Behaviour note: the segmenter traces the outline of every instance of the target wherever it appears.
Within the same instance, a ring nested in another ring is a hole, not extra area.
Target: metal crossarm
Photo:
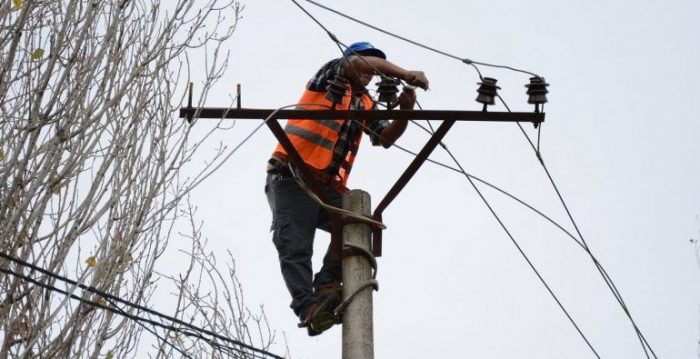
[[[401,191],[444,137],[456,121],[500,122],[531,122],[537,127],[543,122],[546,114],[539,112],[502,112],[439,110],[335,110],[321,109],[315,110],[303,109],[285,110],[240,108],[240,88],[236,108],[192,107],[191,88],[188,106],[180,109],[180,118],[185,118],[190,122],[196,118],[225,119],[268,119],[266,123],[279,142],[289,155],[291,164],[299,170],[311,189],[324,203],[328,204],[322,185],[317,181],[301,158],[277,120],[282,119],[301,119],[318,120],[337,119],[341,118],[351,120],[375,120],[388,119],[401,121],[418,120],[433,120],[444,121],[441,125],[386,195],[374,211],[373,219],[382,222],[382,213]],[[339,259],[342,251],[341,237],[342,220],[336,215],[329,212],[331,219],[331,251],[334,258]],[[373,230],[372,249],[373,254],[378,257],[382,255],[382,230],[376,226]]]
[[[349,119],[359,119],[376,120],[381,119],[404,120],[442,120],[490,122],[529,122],[538,125],[544,121],[545,113],[523,112],[496,112],[440,110],[324,110],[292,109],[294,110],[279,110],[270,119],[301,119],[322,120],[342,118]],[[244,119],[265,119],[277,110],[271,109],[253,109],[194,107],[180,108],[180,118]]]

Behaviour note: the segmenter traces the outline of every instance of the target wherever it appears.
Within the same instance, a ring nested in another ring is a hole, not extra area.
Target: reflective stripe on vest
[[[287,134],[289,134],[298,136],[325,148],[331,151],[333,150],[334,143],[318,134],[304,128],[291,124],[287,124],[284,129]],[[294,141],[291,142],[294,143]]]
[[[289,119],[284,131],[289,135],[290,140],[306,164],[318,170],[326,170],[330,165],[333,158],[333,149],[339,139],[339,132],[346,120],[341,119],[312,120],[308,119]],[[317,92],[306,90],[298,102],[297,109],[329,109],[333,103],[325,98],[325,92]],[[362,135],[353,139],[346,157],[342,161],[338,174],[340,182],[345,185],[357,151]],[[350,103],[350,89],[348,89],[342,103],[336,105],[337,110],[348,110]],[[287,153],[279,143],[272,156],[287,160]],[[365,109],[371,109],[374,103],[367,94],[362,94],[362,101]]]

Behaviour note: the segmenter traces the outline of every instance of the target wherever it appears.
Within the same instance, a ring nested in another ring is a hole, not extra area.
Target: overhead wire
[[[580,246],[583,246],[577,238],[560,224],[543,212],[509,192],[484,179],[441,162],[428,158],[427,157],[426,161],[460,174],[463,174],[482,184],[495,190],[508,197],[537,214],[538,215],[549,222],[569,237]],[[417,157],[417,153],[401,146],[400,144],[395,143],[391,145],[404,152]],[[380,135],[361,122],[356,120],[353,120],[366,130],[379,137]],[[431,134],[433,133],[415,120],[410,120],[413,124]],[[444,148],[444,142],[439,144]],[[430,124],[430,120],[426,122]]]
[[[630,321],[639,340],[646,357],[650,358],[648,351],[657,359],[656,355],[630,313],[628,308],[612,279],[602,265],[591,251],[571,213],[545,163],[540,151],[540,133],[542,125],[539,126],[538,132],[537,145],[535,145],[521,124],[516,122],[518,127],[531,147],[544,170],[560,201],[564,209],[578,236],[576,239],[570,232],[565,231],[589,256],[609,289],[627,317]],[[512,112],[504,99],[500,95],[496,95],[508,112]]]
[[[447,152],[465,176],[473,188],[507,235],[523,258],[533,271],[568,319],[596,357],[600,359],[600,356],[593,346],[556,295],[537,269],[498,215],[485,197],[473,181],[468,175],[454,155],[443,145]]]
[[[187,330],[139,316],[130,314],[118,307],[114,308],[103,304],[97,301],[92,301],[78,296],[72,293],[42,282],[38,280],[7,268],[0,267],[1,272],[17,277],[49,290],[63,294],[81,302],[125,317],[135,321],[140,321],[191,337],[204,340],[212,346],[244,354],[251,354],[245,351],[252,351],[256,357],[264,358],[260,354],[277,359],[282,359],[282,357],[267,351],[242,342],[216,333],[165,314],[110,294],[88,285],[83,284],[30,263],[9,254],[0,251],[0,257],[15,263],[20,266],[31,269],[51,278],[80,288],[87,292],[95,294],[103,298],[110,303],[120,303],[134,309],[187,328]],[[215,340],[220,340],[237,347],[218,344]]]
[[[568,311],[539,272],[527,255],[513,236],[482,193],[475,184],[472,179],[476,179],[465,171],[461,165],[443,143],[439,143],[447,152],[459,168],[458,172],[464,175],[502,228],[515,246],[518,251],[525,260],[568,319],[585,342],[597,358],[601,358],[597,352]],[[570,236],[572,235],[558,224],[536,209],[506,192],[484,181],[480,180],[479,181],[505,194],[531,209],[542,216],[547,219]],[[364,128],[369,128],[363,125]]]
[[[311,13],[295,0],[290,0],[298,7],[309,17],[324,30],[327,34],[340,50],[343,57],[348,64],[350,64],[354,72],[359,76],[359,73],[355,67],[349,60],[344,50],[350,48],[338,39],[335,34],[334,34],[315,17]],[[361,56],[357,57],[376,72],[379,76],[386,77],[387,76]],[[350,50],[353,54],[357,55],[357,53],[351,49]]]
[[[581,247],[583,246],[579,239],[557,222],[550,217],[526,202],[512,194],[500,188],[489,182],[471,174],[444,164],[443,166],[465,175],[497,191],[503,194],[529,209],[543,218],[559,229]],[[430,122],[431,121],[427,121],[432,130],[429,130],[414,120],[410,120],[413,124],[427,132],[432,134],[434,131]],[[440,146],[448,152],[446,145],[442,142],[440,142]]]
[[[451,58],[455,59],[468,65],[479,65],[488,67],[508,69],[509,70],[526,74],[537,77],[541,77],[540,76],[532,72],[516,68],[510,66],[487,63],[486,62],[474,61],[470,59],[457,56],[437,49],[407,38],[388,31],[346,14],[312,0],[304,0],[314,5],[352,21],[368,27],[385,34],[412,44],[425,49],[442,55]],[[318,23],[319,20],[313,19]],[[477,67],[474,68],[479,71]],[[479,74],[481,78],[480,71]]]
[[[73,294],[72,291],[76,287],[74,285],[71,291],[62,290],[50,285],[45,285],[40,281],[25,275],[9,269],[0,268],[0,272],[11,275],[42,287],[49,290],[55,291],[77,300],[82,304],[87,304],[92,306],[96,303],[100,304],[102,303],[86,300]],[[157,338],[180,353],[183,357],[192,358],[189,355],[173,344],[164,337],[157,333],[155,329],[155,324],[153,330],[140,321],[135,319],[136,324],[152,334]],[[109,298],[103,298],[106,302],[110,303],[115,311],[111,311],[114,313],[126,317],[131,316]]]
[[[527,256],[496,213],[469,176],[467,178],[492,214],[507,234],[518,250],[553,298],[589,347],[598,358],[600,357],[595,349],[586,337],[560,301],[540,274],[534,265]],[[339,40],[318,20],[295,0],[290,0],[295,4],[324,30],[337,44],[339,44]],[[453,158],[459,167],[461,167],[457,161]],[[340,49],[342,52],[342,48],[338,45]],[[462,169],[462,173],[466,172]],[[344,52],[343,55],[345,57]]]
[[[0,267],[0,272],[17,277],[46,289],[60,293],[78,301],[82,304],[86,304],[103,309],[107,310],[113,313],[129,318],[130,315],[120,308],[116,306],[114,308],[106,306],[98,302],[88,300],[80,297],[68,291],[43,283],[38,280],[18,272],[8,269]],[[155,335],[159,339],[163,341],[178,351],[183,355],[189,358],[190,356],[188,355],[151,329],[142,324],[139,320],[134,320],[145,329]]]
[[[520,123],[516,122],[521,131],[535,153],[556,192],[559,199],[563,206],[579,237],[579,238],[574,237],[571,233],[565,230],[559,225],[550,220],[554,224],[562,230],[578,244],[590,257],[608,287],[630,321],[641,344],[646,357],[650,358],[647,349],[649,349],[654,357],[657,358],[655,354],[641,331],[637,325],[612,279],[602,265],[591,251],[584,239],[559,190],[553,178],[549,172],[539,150],[539,143],[540,139],[538,130],[538,135],[537,146],[535,146]],[[507,104],[500,95],[497,95],[500,100],[508,112],[512,112]],[[441,146],[450,153],[442,142]]]
[[[290,0],[325,31],[330,38],[336,45],[340,51],[345,62],[350,65],[354,73],[360,78],[360,74],[353,62],[349,60],[349,56],[347,55],[346,50],[350,50],[350,54],[357,55],[357,58],[374,71],[374,73],[382,78],[390,78],[375,66],[370,63],[365,57],[361,56],[346,44],[339,40],[335,34],[334,34],[305,8],[295,0]],[[481,73],[478,68],[475,68],[481,79]],[[401,83],[405,83],[402,79]]]
[[[4,268],[0,268],[0,272],[19,278],[48,290],[56,292],[78,301],[82,304],[88,305],[108,311],[134,321],[150,332],[156,335],[159,339],[163,340],[186,357],[191,358],[191,357],[159,335],[145,326],[142,322],[145,322],[154,326],[160,327],[164,329],[176,332],[183,332],[177,328],[170,326],[145,318],[129,314],[119,307],[111,307],[96,301],[89,300],[76,295],[69,291],[61,289],[49,284],[44,283],[39,280],[18,272]],[[105,299],[112,304],[111,300]]]
[[[589,247],[557,185],[550,173],[540,151],[540,131],[542,127],[540,124],[538,132],[537,145],[535,145],[530,137],[520,123],[516,122],[521,132],[529,144],[536,156],[566,213],[578,236],[583,249],[590,257],[599,273],[632,325],[635,332],[639,340],[646,357],[650,359],[649,352],[654,358],[658,358],[645,337],[636,323],[629,310],[617,287],[605,269],[592,252]],[[508,112],[512,112],[504,99],[500,95],[496,95]]]
[[[284,109],[298,106],[300,104],[293,104],[280,107],[271,112],[266,119],[256,127],[223,158],[212,170],[204,174],[203,174],[201,178],[196,178],[193,180],[193,184],[188,187],[188,191],[193,189],[200,184],[225,164],[232,156],[236,152],[246,143],[250,140],[255,133],[261,128],[280,111]]]
[[[210,339],[178,328],[138,316],[129,314],[114,304],[113,296],[103,294],[91,287],[88,287],[87,291],[96,293],[108,302],[116,307],[112,308],[99,302],[88,300],[75,295],[70,291],[63,290],[51,285],[43,283],[38,280],[17,272],[4,268],[0,268],[1,272],[9,274],[40,286],[46,289],[63,294],[82,303],[103,309],[135,321],[148,330],[141,322],[142,321],[165,329],[183,334],[188,336],[206,340],[211,345],[219,350],[224,349],[228,352],[234,352],[247,353],[241,349],[225,346],[218,345],[217,343],[212,343]],[[4,255],[0,251],[0,256],[22,265],[27,264],[33,271],[36,270],[43,273],[46,272],[48,276],[63,282],[66,282],[74,286],[81,286],[77,283],[73,284],[74,281],[47,271],[42,268],[37,267],[11,256]],[[175,347],[182,355],[189,356]],[[159,339],[163,338],[156,334]],[[122,300],[117,301],[128,303]],[[155,334],[152,330],[148,331]],[[131,308],[135,305],[129,305]]]
[[[574,238],[570,233],[557,224],[556,225],[563,230],[578,243],[579,243],[590,256],[598,269],[601,275],[616,299],[631,322],[639,339],[646,356],[649,358],[647,347],[655,358],[657,357],[638,327],[612,280],[602,266],[591,252],[560,193],[543,160],[540,153],[541,127],[539,125],[537,136],[537,145],[535,145],[525,131],[520,123],[516,123],[533,149],[539,161],[545,170],[555,190],[579,236],[579,239]],[[434,48],[385,30],[326,6],[312,0],[305,0],[312,4],[350,20],[371,28],[388,35],[442,55],[458,60],[473,67],[476,71],[480,79],[483,79],[482,73],[476,65],[505,69],[526,74],[537,77],[542,77],[537,74],[532,72],[508,66],[475,61],[466,58],[462,58]],[[291,0],[325,30],[336,43],[342,51],[339,44],[341,44],[334,35],[304,8],[294,0]],[[512,112],[502,97],[498,95],[499,99],[509,112]],[[467,175],[467,177],[471,183],[471,178]],[[443,166],[451,169],[449,166]]]

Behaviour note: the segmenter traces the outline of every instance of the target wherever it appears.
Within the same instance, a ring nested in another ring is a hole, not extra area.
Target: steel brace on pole
[[[385,196],[376,208],[373,214],[373,218],[378,221],[382,222],[382,213],[388,206],[398,195],[408,182],[413,176],[444,137],[455,122],[455,120],[445,120],[440,126],[423,148],[409,165],[401,176]],[[382,231],[375,228],[373,229],[372,248],[373,254],[377,257],[382,256]]]

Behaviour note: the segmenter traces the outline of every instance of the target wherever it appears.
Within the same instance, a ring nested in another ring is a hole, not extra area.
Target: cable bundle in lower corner
[[[115,296],[49,271],[0,251],[0,257],[24,267],[31,269],[52,278],[77,287],[101,297],[110,305],[82,298],[65,290],[60,289],[29,276],[7,268],[0,267],[0,272],[14,276],[49,290],[57,292],[88,305],[108,311],[135,321],[141,325],[145,323],[194,338],[204,340],[213,347],[218,350],[230,353],[249,354],[248,351],[253,352],[251,355],[255,358],[268,358],[283,359],[283,357],[255,347],[237,340],[220,335],[208,330],[126,300]],[[154,315],[173,324],[168,324],[139,316],[129,314],[114,303],[120,303],[132,308]],[[158,337],[187,357],[190,357],[163,338]],[[218,344],[217,341],[230,344],[226,345]],[[154,331],[149,331],[157,336]],[[179,327],[172,325],[176,323]]]

